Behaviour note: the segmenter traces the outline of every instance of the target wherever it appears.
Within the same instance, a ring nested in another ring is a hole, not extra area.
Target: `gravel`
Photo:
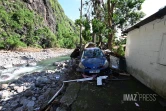
[[[35,51],[30,52],[32,51],[19,52],[21,51],[5,51],[1,50],[0,53],[0,67],[3,68],[10,68],[14,65],[26,64],[27,62],[27,60],[32,59],[34,61],[40,61],[45,59],[52,58],[56,57],[70,54],[73,50],[74,49],[53,49],[55,50],[51,49],[42,49],[44,50],[33,52]]]

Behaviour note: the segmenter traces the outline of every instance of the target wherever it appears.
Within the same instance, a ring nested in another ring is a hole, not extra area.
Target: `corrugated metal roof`
[[[165,7],[161,9],[157,12],[150,16],[138,23],[129,28],[124,31],[123,32],[123,33],[127,33],[131,31],[144,25],[148,23],[157,19],[161,18],[166,15],[166,5]]]

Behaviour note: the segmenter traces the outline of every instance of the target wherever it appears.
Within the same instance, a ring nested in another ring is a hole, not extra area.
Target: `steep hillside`
[[[45,48],[50,47],[56,47],[54,46],[70,48],[74,46],[73,42],[74,43],[78,41],[78,32],[73,22],[65,15],[63,10],[57,0],[1,0],[0,3],[0,48],[3,49],[11,49],[19,47],[24,47],[28,46],[33,47],[41,47]]]

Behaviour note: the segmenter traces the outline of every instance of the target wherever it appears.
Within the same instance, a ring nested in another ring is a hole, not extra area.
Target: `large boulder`
[[[46,84],[51,83],[50,79],[49,79],[45,76],[41,77],[38,77],[36,80],[37,83],[42,84]]]

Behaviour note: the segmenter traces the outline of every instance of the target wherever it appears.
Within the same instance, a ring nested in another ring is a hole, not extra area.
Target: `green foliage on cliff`
[[[54,10],[57,25],[56,23],[57,28],[55,32],[57,33],[54,33],[44,22],[44,18],[36,12],[32,10],[29,10],[24,2],[19,0],[12,1],[10,0],[1,0],[0,3],[0,49],[13,49],[19,47],[28,47],[26,46],[34,47],[38,47],[47,48],[59,46],[60,47],[72,48],[74,47],[73,43],[78,41],[78,39],[77,30],[74,30],[74,25],[72,21],[68,19],[63,10],[57,1],[58,0],[50,0],[50,4]]]
[[[61,41],[64,41],[64,43],[60,44],[58,44],[62,47],[66,47],[70,48],[67,46],[61,44],[67,43],[65,42],[68,41],[72,43],[73,41],[73,44],[77,42],[78,40],[78,29],[76,28],[74,23],[65,15],[64,11],[61,6],[58,2],[57,0],[50,0],[51,5],[54,11],[54,13],[57,17],[56,16],[57,28],[57,39]],[[69,39],[70,40],[65,40],[65,38],[69,38],[68,37],[72,39],[71,40]],[[75,46],[71,44],[70,44],[71,47]]]

